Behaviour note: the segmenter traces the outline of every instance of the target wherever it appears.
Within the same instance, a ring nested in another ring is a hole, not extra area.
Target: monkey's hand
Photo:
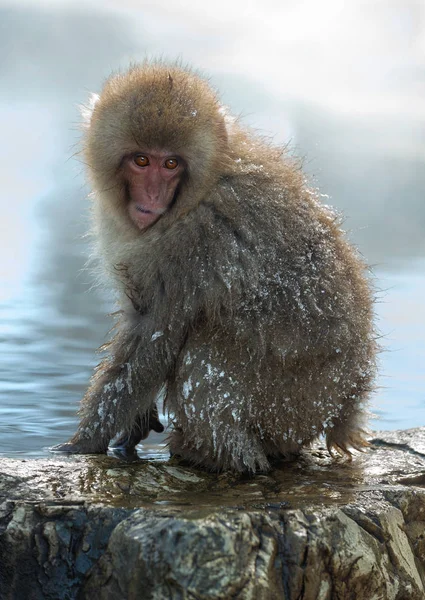
[[[53,452],[73,454],[105,454],[107,451],[107,446],[106,448],[100,445],[94,445],[92,440],[77,438],[75,437],[67,442],[49,448],[49,451]]]
[[[140,441],[147,438],[151,430],[160,433],[164,432],[164,427],[159,419],[157,407],[155,405],[143,418],[138,415],[130,432],[124,432],[109,446],[112,448],[118,448],[132,451]],[[80,438],[77,433],[70,441],[51,447],[49,450],[53,452],[73,454],[101,454],[107,452],[107,448],[94,443],[93,439]]]

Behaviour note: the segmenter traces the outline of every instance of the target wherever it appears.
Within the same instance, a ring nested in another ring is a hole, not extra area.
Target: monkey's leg
[[[228,470],[239,472],[252,472],[267,471],[270,467],[262,446],[260,432],[256,426],[255,398],[249,390],[251,383],[248,372],[252,370],[247,352],[240,348],[229,349],[229,340],[216,338],[205,341],[193,335],[191,340],[185,346],[175,379],[170,387],[167,400],[169,410],[174,413],[175,429],[168,440],[171,452],[191,462],[215,471]]]

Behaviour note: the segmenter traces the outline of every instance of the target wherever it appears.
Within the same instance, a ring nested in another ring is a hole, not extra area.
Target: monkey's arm
[[[151,328],[141,323],[135,327],[125,326],[118,331],[112,341],[107,344],[108,354],[97,368],[86,393],[81,402],[79,412],[81,420],[77,431],[70,441],[51,448],[55,451],[75,453],[105,453],[110,441],[117,433],[121,433],[120,444],[127,447],[133,446],[148,435],[151,429],[158,432],[163,431],[163,427],[158,418],[155,402],[157,396],[175,362],[184,338],[183,326],[168,327],[168,331],[158,331],[152,334]]]

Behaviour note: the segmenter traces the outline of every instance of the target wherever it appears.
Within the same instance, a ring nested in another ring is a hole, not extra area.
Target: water
[[[333,204],[347,215],[346,229],[373,269],[379,300],[376,307],[383,348],[378,389],[373,399],[373,428],[394,429],[425,425],[425,302],[425,124],[425,117],[417,112],[419,71],[413,70],[423,59],[398,49],[402,39],[412,39],[409,28],[389,37],[403,73],[404,96],[390,102],[393,73],[384,81],[386,69],[378,69],[381,79],[364,77],[358,86],[362,93],[337,96],[339,78],[322,70],[320,86],[314,79],[315,55],[299,54],[302,78],[290,61],[273,63],[268,58],[253,76],[252,61],[259,60],[267,45],[234,55],[234,72],[218,50],[229,39],[228,53],[238,34],[223,27],[220,40],[207,29],[202,33],[203,21],[187,20],[183,31],[159,9],[152,8],[139,23],[132,11],[127,15],[112,14],[98,6],[93,14],[67,7],[48,10],[34,1],[31,9],[0,2],[0,38],[2,61],[0,68],[0,126],[2,133],[0,152],[1,267],[0,310],[0,456],[44,456],[47,447],[70,437],[77,424],[76,410],[98,358],[94,350],[107,339],[113,300],[106,291],[91,289],[92,277],[83,267],[90,248],[83,235],[88,226],[88,204],[79,163],[69,159],[78,136],[73,125],[77,119],[73,104],[84,101],[88,89],[97,90],[103,77],[119,64],[126,64],[130,50],[141,55],[146,49],[173,57],[184,51],[188,61],[209,69],[225,100],[236,112],[245,111],[247,122],[276,134],[276,142],[290,142],[298,155],[306,157],[305,168]],[[164,456],[164,435],[152,434],[143,446],[144,456]],[[354,1],[350,18],[338,17],[338,27],[356,30],[362,23]],[[327,60],[342,60],[351,49],[349,37],[338,58],[330,45]],[[374,50],[368,47],[367,56],[355,54],[356,65],[366,69]],[[214,40],[217,52],[211,60],[210,45],[201,50],[206,39]],[[264,44],[278,44],[283,35],[273,38],[264,32]],[[261,35],[261,22],[251,14],[256,35]],[[309,101],[317,91],[321,102]],[[297,44],[296,36],[288,36],[288,43]],[[307,34],[323,30],[324,23]],[[197,38],[187,34],[187,30],[197,32]],[[323,37],[332,42],[332,31]],[[274,77],[277,69],[286,76]],[[373,29],[373,40],[380,30]],[[400,10],[411,4],[402,2]]]
[[[377,304],[378,324],[383,335],[381,342],[383,349],[381,357],[381,372],[378,382],[379,388],[375,396],[372,409],[380,419],[371,423],[374,427],[382,429],[401,429],[425,425],[425,304],[423,299],[425,291],[425,262],[424,259],[410,262],[404,270],[393,272],[378,272],[378,280],[382,288],[381,303]]]

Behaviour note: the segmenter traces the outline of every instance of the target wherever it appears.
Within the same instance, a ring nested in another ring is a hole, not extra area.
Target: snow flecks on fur
[[[238,465],[245,470],[251,470],[267,468],[267,461],[260,447],[259,442],[255,443],[249,430],[244,427],[244,414],[249,411],[246,399],[239,392],[240,382],[231,374],[227,373],[223,365],[214,364],[212,356],[207,354],[199,362],[199,353],[196,348],[184,356],[182,360],[184,367],[190,373],[182,383],[181,388],[181,395],[177,397],[176,415],[185,425],[190,433],[188,441],[192,441],[195,451],[202,452],[205,447],[209,447],[212,455],[220,463],[234,463],[234,468]],[[200,366],[200,372],[196,373],[197,386],[192,385],[195,374],[191,371],[192,363],[187,359],[190,355]],[[253,452],[247,452],[248,445],[253,448]],[[207,390],[214,390],[214,394],[206,394]],[[206,431],[207,435],[200,435],[202,430]]]
[[[190,377],[189,380],[184,382],[183,385],[183,397],[186,399],[184,400],[189,400],[189,396],[191,391],[192,391],[192,383]]]
[[[156,331],[151,337],[151,341],[154,341],[165,334],[164,333],[163,331]]]
[[[112,437],[111,433],[118,425],[117,420],[118,412],[123,396],[131,397],[133,390],[133,365],[129,362],[120,365],[118,372],[115,377],[105,381],[103,371],[103,364],[101,364],[98,371],[93,378],[93,384],[89,389],[86,395],[86,399],[90,399],[93,402],[83,404],[81,412],[83,428],[82,426],[83,437],[88,438],[99,435],[108,441]]]
[[[325,204],[317,190],[310,188],[298,165],[282,152],[242,129],[198,78],[177,68],[173,69],[173,97],[169,97],[168,71],[154,64],[120,76],[132,98],[140,98],[138,86],[149,82],[149,97],[156,97],[155,106],[148,106],[150,118],[138,119],[154,138],[168,139],[169,127],[163,129],[157,105],[166,100],[168,114],[177,115],[173,133],[190,123],[197,135],[188,135],[184,146],[202,138],[203,147],[193,146],[188,156],[188,177],[171,209],[152,227],[142,232],[132,229],[126,210],[117,211],[117,188],[102,179],[100,165],[92,167],[92,177],[100,191],[93,198],[99,249],[106,272],[111,273],[121,298],[121,318],[108,363],[106,359],[85,398],[82,414],[88,414],[81,427],[110,427],[108,415],[114,413],[116,424],[130,426],[136,412],[146,415],[159,388],[168,379],[167,405],[175,417],[175,428],[170,444],[173,451],[211,468],[253,472],[269,468],[267,456],[295,451],[325,432],[330,446],[344,450],[348,444],[359,446],[367,401],[373,386],[376,350],[371,289],[361,259],[345,240],[337,214]],[[122,107],[119,94],[121,139],[110,126],[101,131],[102,103],[98,109],[97,134],[87,133],[87,163],[104,154],[96,152],[97,135],[103,135],[103,145],[116,153],[107,159],[117,167],[133,139],[125,140],[125,131],[132,131],[134,106],[141,103],[129,102]],[[107,107],[114,105],[116,90],[113,78],[106,86]],[[228,135],[214,138],[224,122]]]

